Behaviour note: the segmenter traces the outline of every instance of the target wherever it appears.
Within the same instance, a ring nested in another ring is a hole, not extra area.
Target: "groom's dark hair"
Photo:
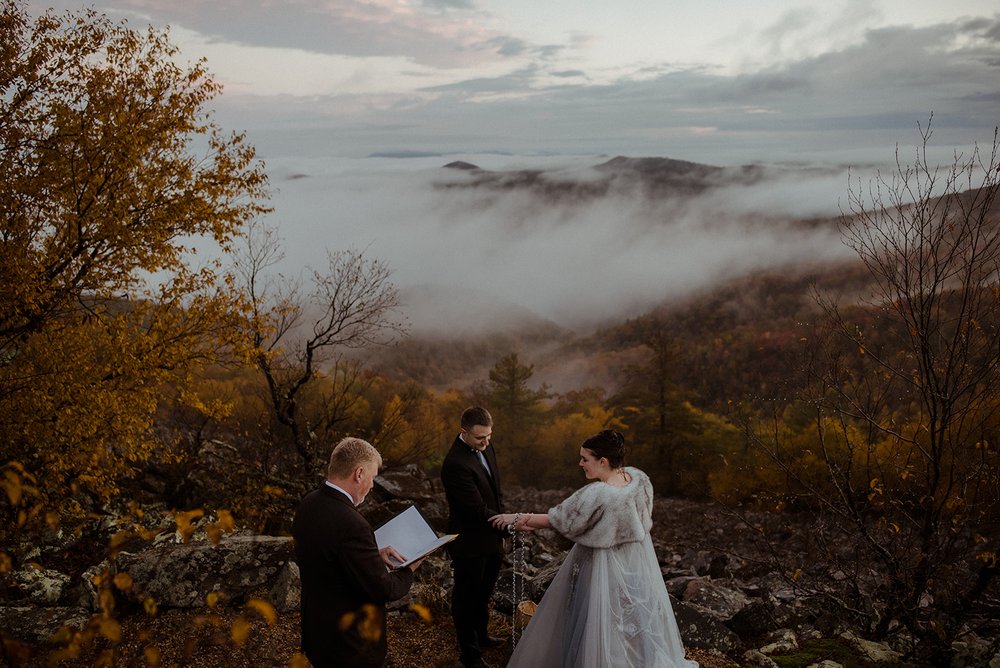
[[[492,427],[493,423],[491,415],[485,408],[478,406],[466,408],[461,417],[461,425],[462,429],[467,431],[477,425],[481,426]]]

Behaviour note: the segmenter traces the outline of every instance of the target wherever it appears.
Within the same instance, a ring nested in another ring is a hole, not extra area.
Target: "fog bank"
[[[616,172],[611,178],[596,167],[609,157],[522,157],[479,155],[449,157],[268,160],[274,193],[269,223],[277,227],[287,254],[281,272],[293,275],[306,266],[323,268],[327,250],[357,249],[386,261],[408,301],[403,307],[415,333],[488,331],[532,315],[571,328],[585,328],[608,319],[633,315],[662,300],[685,295],[750,272],[849,256],[833,223],[848,189],[846,170],[760,168],[747,180],[710,177],[705,188],[681,192],[650,187],[648,175]],[[490,171],[447,169],[443,165],[459,159]],[[517,172],[530,176],[496,185],[495,172]]]

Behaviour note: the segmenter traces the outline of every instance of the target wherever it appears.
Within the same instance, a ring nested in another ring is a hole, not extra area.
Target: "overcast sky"
[[[661,155],[716,164],[789,160],[856,162],[879,159],[897,143],[912,143],[916,125],[934,111],[938,142],[954,146],[989,140],[1000,115],[1000,15],[996,0],[753,0],[325,0],[96,0],[95,7],[138,24],[170,25],[172,38],[190,59],[203,56],[226,90],[218,105],[223,123],[249,130],[265,155],[298,154],[356,156],[398,151]],[[91,4],[58,0],[58,8]],[[52,3],[30,0],[36,10]]]
[[[918,126],[934,114],[933,152],[944,159],[976,142],[989,145],[1000,116],[1000,10],[993,0],[368,0],[94,0],[93,6],[134,26],[169,26],[172,40],[188,60],[204,57],[225,92],[213,103],[222,128],[245,131],[267,163],[274,189],[272,221],[287,247],[288,274],[306,265],[322,269],[327,249],[357,248],[388,262],[397,283],[432,298],[408,310],[416,324],[501,326],[494,305],[507,301],[564,324],[593,324],[611,316],[632,315],[667,295],[684,295],[724,278],[800,260],[823,260],[845,251],[828,229],[811,237],[789,232],[784,223],[798,216],[837,216],[847,190],[845,166],[859,172],[892,162],[897,143],[910,161]],[[751,163],[820,165],[828,170],[785,172],[751,187],[733,187],[696,202],[649,202],[630,191],[589,202],[552,204],[524,192],[453,191],[439,188],[444,163],[460,158],[487,168],[550,167],[561,179],[592,178],[590,167],[615,155],[666,157],[723,166]],[[56,9],[77,9],[85,3],[57,0]],[[29,0],[36,13],[50,3]],[[765,227],[747,222],[778,219]]]

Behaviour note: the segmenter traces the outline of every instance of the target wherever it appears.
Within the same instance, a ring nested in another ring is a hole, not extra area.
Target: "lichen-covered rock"
[[[28,605],[51,606],[57,605],[61,600],[70,583],[70,577],[58,571],[28,566],[13,573],[12,582],[13,586],[6,597],[10,605]]]
[[[704,578],[689,581],[681,598],[684,602],[702,608],[720,620],[725,621],[729,620],[749,603],[748,597],[740,590],[723,586],[721,583]]]
[[[790,626],[795,617],[792,609],[768,597],[760,599],[751,599],[748,604],[736,612],[727,622],[727,626],[739,635],[756,636],[769,633],[785,626]]]
[[[0,607],[0,627],[5,637],[29,643],[39,643],[48,640],[63,626],[80,630],[89,620],[92,614],[88,610],[74,607],[48,606],[44,607],[30,606],[18,606],[14,607]]]
[[[860,653],[869,661],[876,664],[882,663],[899,662],[901,654],[890,648],[887,644],[871,641],[861,638],[852,632],[848,632],[840,633],[840,637],[846,641]]]
[[[765,655],[793,653],[799,649],[799,642],[795,632],[790,629],[779,629],[768,634],[765,639],[765,644],[760,647],[759,651]]]
[[[379,497],[385,499],[389,498],[416,501],[422,501],[435,500],[437,496],[433,481],[416,465],[411,464],[397,468],[386,470],[376,477],[374,481],[374,489]]]
[[[678,625],[681,637],[685,646],[706,649],[713,649],[727,654],[744,648],[740,638],[723,624],[719,619],[701,608],[681,602],[672,601],[672,605]]]
[[[744,665],[759,668],[779,668],[778,664],[773,661],[770,657],[758,650],[752,649],[744,653],[743,656]]]
[[[301,581],[299,569],[297,563],[293,561],[288,561],[279,573],[268,597],[269,602],[281,613],[297,611],[301,609]]]
[[[224,601],[241,602],[253,591],[262,587],[272,588],[283,568],[293,559],[292,539],[284,537],[258,536],[235,536],[224,539],[218,544],[205,543],[191,544],[164,544],[136,553],[120,553],[114,562],[117,573],[126,572],[132,579],[132,585],[123,595],[140,603],[150,596],[159,606],[187,608],[205,606],[208,593],[217,593]]]

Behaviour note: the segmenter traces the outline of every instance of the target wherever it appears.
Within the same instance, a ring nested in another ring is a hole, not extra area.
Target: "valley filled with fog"
[[[523,320],[543,320],[578,331],[615,319],[634,316],[663,301],[690,296],[715,284],[763,269],[831,262],[852,256],[841,242],[836,223],[848,191],[847,169],[791,166],[713,168],[663,159],[614,159],[610,156],[561,157],[482,154],[397,158],[339,159],[272,159],[267,162],[273,191],[268,224],[276,227],[286,255],[278,269],[287,277],[325,266],[327,250],[358,250],[387,263],[402,294],[404,312],[413,334],[472,334],[516,329]],[[871,174],[853,172],[851,177],[867,179]]]

